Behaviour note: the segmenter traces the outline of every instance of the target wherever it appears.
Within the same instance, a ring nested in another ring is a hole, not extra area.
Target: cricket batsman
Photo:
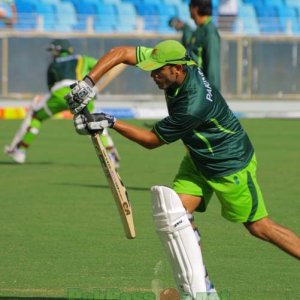
[[[229,221],[241,224],[255,237],[271,243],[297,259],[300,259],[300,237],[290,230],[276,223],[269,218],[260,187],[256,175],[256,167],[257,163],[254,149],[249,137],[217,88],[208,81],[201,70],[189,56],[184,46],[176,40],[168,40],[158,43],[154,48],[125,46],[115,47],[99,59],[95,66],[82,81],[78,81],[66,97],[73,115],[76,131],[84,135],[110,127],[128,139],[148,149],[152,149],[181,140],[188,152],[183,158],[173,182],[172,188],[157,185],[151,188],[153,216],[156,231],[170,259],[176,283],[182,299],[199,299],[203,296],[217,294],[208,277],[200,249],[201,234],[194,223],[193,214],[197,212],[205,212],[214,192],[221,204],[221,215]],[[169,115],[156,123],[151,130],[137,127],[103,113],[93,114],[93,120],[88,120],[81,112],[90,102],[93,97],[92,88],[99,79],[114,66],[121,63],[136,66],[142,70],[148,72],[158,88],[164,91]]]
[[[20,164],[25,163],[27,151],[39,133],[42,123],[58,113],[69,109],[66,101],[63,96],[70,91],[70,85],[77,80],[81,80],[93,67],[97,61],[95,58],[89,56],[73,54],[73,49],[69,41],[65,39],[55,39],[48,45],[47,50],[51,55],[53,59],[48,67],[47,74],[47,84],[49,89],[49,93],[45,95],[36,97],[33,101],[26,116],[10,145],[5,147],[5,153],[15,161]],[[101,140],[116,168],[118,168],[120,158],[112,140],[106,129],[101,136]],[[93,100],[88,104],[88,108],[91,112],[93,108]]]

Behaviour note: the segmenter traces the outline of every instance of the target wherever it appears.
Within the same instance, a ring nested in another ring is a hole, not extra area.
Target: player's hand
[[[64,97],[67,102],[71,112],[74,114],[77,114],[81,112],[96,95],[96,94],[92,87],[89,85],[84,81],[78,81],[70,86],[71,90],[71,92]]]
[[[78,114],[74,116],[74,123],[77,134],[86,135],[97,132],[102,132],[104,128],[112,128],[115,122],[116,122],[116,118],[113,116],[108,114],[102,113],[94,113],[96,114],[91,114],[93,121],[88,121],[86,117],[82,114]]]
[[[184,26],[184,22],[177,17],[173,17],[171,18],[170,18],[168,22],[169,26],[169,27],[173,28],[178,31],[182,29]]]

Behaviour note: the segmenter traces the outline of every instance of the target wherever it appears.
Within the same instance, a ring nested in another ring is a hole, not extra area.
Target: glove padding
[[[74,121],[74,125],[77,133],[82,135],[86,135],[97,132],[102,132],[104,128],[111,128],[113,127],[115,122],[116,122],[116,118],[113,116],[108,114],[102,113],[91,114],[92,118],[93,116],[93,121],[88,121],[86,117],[82,114],[76,114],[73,119]]]
[[[74,114],[77,114],[83,110],[88,104],[96,95],[96,94],[92,87],[88,85],[85,81],[78,81],[70,86],[71,90],[71,92],[64,97],[67,102],[71,112]]]

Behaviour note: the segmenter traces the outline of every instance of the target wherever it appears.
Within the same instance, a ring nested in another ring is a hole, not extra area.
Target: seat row
[[[109,33],[116,32],[134,32],[138,30],[143,31],[152,31],[164,33],[175,33],[174,29],[170,28],[168,24],[169,19],[174,16],[178,16],[185,20],[190,19],[188,5],[180,0],[174,2],[167,0],[159,5],[141,1],[134,3],[129,1],[111,0],[34,0],[15,0],[18,13],[18,21],[13,28],[20,30],[32,30],[39,29],[45,31],[61,31],[65,32],[76,31],[85,31],[90,30],[98,32],[105,32]]]

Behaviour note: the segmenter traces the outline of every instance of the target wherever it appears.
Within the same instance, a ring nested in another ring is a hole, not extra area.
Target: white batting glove
[[[79,81],[70,86],[71,90],[72,89],[70,93],[65,96],[65,100],[66,100],[70,109],[70,110],[73,114],[77,114],[83,110],[88,104],[96,95],[96,94],[92,87],[84,81]]]
[[[116,121],[115,117],[108,114],[102,113],[91,114],[92,118],[93,116],[93,121],[88,121],[86,117],[82,114],[80,114],[74,115],[74,125],[77,133],[83,135],[87,135],[95,132],[99,132],[101,133],[105,128],[112,127]]]

